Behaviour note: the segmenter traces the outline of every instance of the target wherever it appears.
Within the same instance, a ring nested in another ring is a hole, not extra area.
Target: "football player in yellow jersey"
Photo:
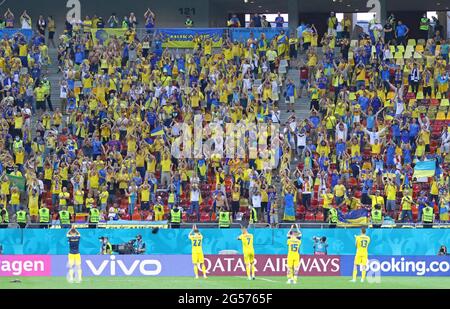
[[[297,283],[297,277],[299,269],[300,263],[300,255],[301,237],[302,235],[296,223],[295,225],[292,225],[287,235],[288,238],[287,243],[288,247],[287,264],[288,269],[287,272],[288,284],[293,284]],[[293,231],[294,227],[296,228],[296,231]]]
[[[203,277],[206,279],[207,277],[206,272],[206,268],[204,262],[204,257],[202,247],[203,236],[202,235],[199,231],[196,225],[194,224],[192,229],[189,234],[189,239],[191,240],[192,244],[192,262],[194,266],[195,279],[198,279],[198,271],[201,267],[201,269],[203,273]]]
[[[255,280],[255,261],[254,257],[255,257],[253,245],[253,235],[249,233],[245,227],[242,227],[242,233],[237,239],[242,241],[244,260],[246,271],[248,278],[248,280]]]
[[[356,253],[354,261],[353,275],[352,282],[356,282],[357,272],[357,266],[360,265],[361,275],[361,282],[364,282],[366,275],[366,271],[368,260],[368,247],[370,243],[370,237],[366,235],[366,228],[361,228],[361,235],[355,236]]]
[[[67,277],[69,283],[75,282],[76,283],[80,283],[82,279],[81,258],[79,250],[80,234],[76,229],[73,224],[69,231],[66,236],[67,236],[69,245],[68,263],[69,271]]]

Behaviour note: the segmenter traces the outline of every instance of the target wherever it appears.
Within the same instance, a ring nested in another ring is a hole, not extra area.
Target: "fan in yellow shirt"
[[[242,227],[242,233],[237,239],[242,241],[243,250],[244,258],[244,263],[245,263],[248,280],[255,280],[255,272],[256,270],[255,265],[255,261],[254,257],[255,257],[253,245],[253,235],[249,233],[245,227]]]

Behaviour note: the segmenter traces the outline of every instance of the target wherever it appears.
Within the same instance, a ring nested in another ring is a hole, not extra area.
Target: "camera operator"
[[[314,246],[313,244],[314,251],[314,255],[327,255],[327,249],[328,245],[326,236],[320,237],[315,236],[314,238],[313,236]]]
[[[112,251],[112,246],[110,242],[109,241],[108,237],[100,237],[101,245],[101,250],[100,254],[105,255],[111,255],[113,250]]]
[[[136,254],[144,254],[146,250],[146,245],[144,241],[143,242],[142,237],[141,235],[137,235],[135,240],[133,242],[133,253]]]

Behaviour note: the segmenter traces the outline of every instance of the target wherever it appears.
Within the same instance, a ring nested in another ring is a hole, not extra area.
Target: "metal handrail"
[[[301,222],[289,222],[279,223],[274,227],[279,228],[290,228],[292,224],[296,224],[300,227],[309,228],[330,228],[331,223],[321,222]],[[423,228],[423,223],[397,223],[393,224],[384,224],[380,227],[384,229],[388,228],[392,229],[397,228]],[[444,222],[433,222],[433,228],[450,228],[450,223]],[[372,223],[368,223],[370,224],[355,226],[335,226],[340,229],[343,228],[345,229],[350,228],[359,228],[364,226],[367,227],[372,227]]]
[[[330,228],[331,224],[326,222],[302,222],[299,221],[295,222],[284,222],[278,223],[274,226],[268,223],[252,223],[248,224],[248,227],[253,228],[271,228],[275,229],[282,228],[290,228],[292,224],[296,224],[301,228]],[[393,224],[385,224],[380,227],[386,229],[411,228],[423,228],[423,223],[397,223]],[[207,228],[218,228],[219,222],[181,222],[179,226],[182,228],[190,228],[194,225]],[[62,224],[58,223],[38,223],[30,222],[26,224],[25,228],[40,228],[48,225],[49,229],[60,228]],[[104,228],[108,227],[108,222],[91,223],[85,222],[87,223],[72,223],[69,225],[74,225],[78,228],[88,228],[89,224],[95,226],[94,228]],[[156,226],[152,224],[141,224],[134,222],[121,222],[120,226],[139,226],[139,228],[155,228]],[[433,228],[450,228],[450,222],[433,222]],[[354,226],[336,226],[336,228],[342,229],[355,228],[359,228],[363,226],[372,227],[371,223],[366,225]],[[244,226],[244,222],[234,222],[230,224],[230,228],[240,228]],[[20,228],[17,222],[10,222],[7,228]],[[171,223],[167,221],[167,226],[171,227]],[[125,229],[128,227],[120,227]],[[114,227],[114,225],[110,225],[109,226]]]

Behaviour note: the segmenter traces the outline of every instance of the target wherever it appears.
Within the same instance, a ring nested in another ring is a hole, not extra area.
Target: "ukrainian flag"
[[[151,132],[150,136],[154,137],[155,136],[160,136],[164,135],[164,131],[162,127],[158,127],[153,130]]]
[[[427,160],[423,161],[420,161],[416,162],[416,164],[414,168],[414,172],[413,177],[419,178],[426,177],[431,177],[435,175],[435,172],[436,164],[434,160]]]
[[[338,222],[337,226],[346,227],[352,227],[363,226],[368,225],[368,218],[369,210],[366,208],[359,208],[361,209],[354,210],[344,214],[339,210],[338,211]]]

